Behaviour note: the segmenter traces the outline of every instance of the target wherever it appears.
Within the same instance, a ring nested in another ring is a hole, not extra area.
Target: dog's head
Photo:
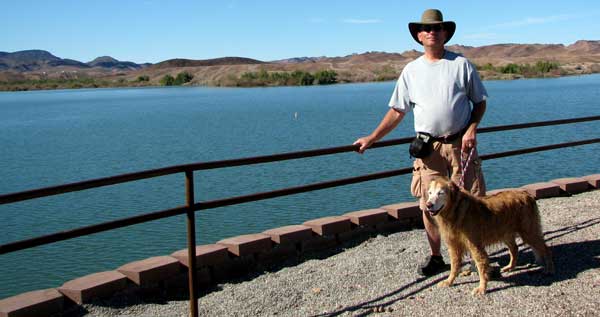
[[[426,207],[428,212],[433,216],[438,215],[444,208],[450,204],[454,196],[458,190],[457,185],[452,182],[447,178],[443,177],[434,178],[430,183],[428,191],[428,199],[426,203]]]

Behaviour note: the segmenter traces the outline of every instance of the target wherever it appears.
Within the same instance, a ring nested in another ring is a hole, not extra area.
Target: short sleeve
[[[403,112],[408,112],[412,108],[411,106],[408,87],[406,75],[404,69],[403,71],[398,79],[395,87],[388,104],[390,107]]]
[[[467,61],[468,86],[467,84],[468,89],[467,93],[469,100],[475,104],[482,102],[487,99],[488,95],[486,90],[474,65]]]

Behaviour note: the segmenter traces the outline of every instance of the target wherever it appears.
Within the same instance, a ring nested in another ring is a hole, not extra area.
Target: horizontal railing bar
[[[140,215],[103,223],[33,238],[0,245],[0,254],[13,252],[42,245],[96,233],[120,228],[186,213],[188,207],[177,207],[177,208]],[[412,171],[412,167],[403,169],[395,170],[324,182],[289,188],[273,191],[204,202],[193,204],[193,211],[209,209],[278,197],[311,191],[362,182],[377,179],[391,177],[406,174]]]
[[[0,245],[0,254],[12,252],[91,234],[115,229],[169,217],[186,213],[187,207],[183,206],[172,209],[154,212],[117,220],[47,235]],[[329,188],[396,176],[407,174],[412,171],[412,167],[394,170],[381,172],[354,177],[323,182],[288,188],[267,192],[256,193],[252,194],[196,203],[193,206],[194,211],[210,209],[261,200],[285,196],[317,190]],[[481,159],[486,160],[537,152],[567,147],[585,145],[595,143],[600,143],[600,138],[536,147],[490,154],[480,156]]]
[[[574,123],[578,123],[592,121],[600,120],[600,116],[592,116],[590,117],[585,117],[569,119],[565,119],[546,121],[541,121],[537,122],[507,125],[491,127],[478,128],[477,131],[479,133],[486,133],[491,132],[512,130],[519,129],[545,126],[567,124]]]
[[[479,156],[482,160],[486,160],[499,158],[518,155],[544,151],[575,146],[588,145],[586,144],[600,143],[600,138],[591,139],[578,141],[569,142],[558,144],[536,147],[503,152],[484,155]]]
[[[126,174],[55,186],[43,188],[8,194],[0,195],[0,205],[55,195],[118,184],[133,181],[162,176],[189,171],[204,170],[257,164],[311,157],[356,151],[358,146],[353,145],[293,152],[271,155],[218,161],[195,163],[168,167]],[[375,148],[397,145],[410,142],[411,138],[402,138],[400,139],[388,140],[375,143],[370,147]]]
[[[188,171],[194,171],[257,164],[279,161],[326,155],[355,151],[358,149],[358,145],[351,145],[328,148],[302,151],[255,157],[243,158],[219,161],[193,163],[143,171],[67,184],[19,192],[0,195],[0,205],[32,199],[78,191],[123,183],[127,182],[168,175]],[[587,117],[536,122],[483,128],[477,130],[481,133],[553,125],[600,120],[600,116]],[[395,139],[377,142],[370,147],[375,148],[384,147],[408,143],[412,140],[412,137]]]
[[[0,255],[21,250],[43,245],[70,239],[101,232],[125,227],[182,214],[186,213],[188,207],[182,206],[171,209],[154,212],[116,220],[93,225],[36,237],[0,245]]]
[[[259,164],[280,161],[312,157],[356,151],[358,149],[358,145],[346,145],[348,146],[343,146],[328,148],[309,150],[270,155],[264,156],[243,158],[219,161],[195,163],[186,165],[187,168],[195,171],[231,167]],[[396,145],[410,142],[412,137],[408,138],[405,138],[383,141],[373,144],[372,148],[376,148]]]
[[[43,188],[8,194],[0,195],[0,205],[38,198],[61,194],[78,191],[123,183],[151,178],[173,174],[186,171],[180,166],[173,166],[164,168],[150,170],[96,179]]]
[[[286,188],[278,190],[266,192],[257,193],[241,196],[232,197],[223,199],[201,202],[194,204],[194,210],[202,210],[234,205],[243,203],[268,199],[319,190],[358,183],[368,181],[407,174],[412,172],[413,168],[412,167],[406,168],[381,172],[354,177],[334,180],[295,187]]]
[[[408,174],[412,171],[412,167],[382,172],[355,177],[336,180],[283,189],[274,191],[257,193],[241,196],[232,197],[223,199],[202,202],[194,204],[194,210],[199,210],[216,208],[248,202],[274,198],[317,190],[341,186],[373,180]],[[490,154],[479,156],[483,160],[487,160],[536,152],[595,143],[600,143],[600,138],[594,139],[564,143],[517,150]]]

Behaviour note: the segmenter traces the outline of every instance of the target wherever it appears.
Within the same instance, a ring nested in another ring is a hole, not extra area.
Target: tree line
[[[560,70],[560,65],[558,62],[546,61],[539,61],[534,64],[519,64],[511,63],[501,66],[493,66],[490,62],[482,66],[476,67],[481,70],[486,70],[506,74],[517,74],[522,75],[526,77],[542,77],[548,74],[561,75]]]
[[[337,83],[337,73],[332,70],[323,70],[312,73],[298,70],[291,72],[268,72],[264,69],[257,72],[245,72],[239,77],[236,83],[237,86],[245,87],[260,86],[297,86],[320,85],[324,85]]]
[[[179,72],[176,77],[171,76],[173,75],[168,74],[162,77],[159,82],[161,85],[165,86],[182,85],[189,82],[193,79],[194,76],[187,72]]]

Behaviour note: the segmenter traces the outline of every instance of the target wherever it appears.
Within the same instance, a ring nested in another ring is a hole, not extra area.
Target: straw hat
[[[409,30],[413,38],[417,42],[422,45],[422,42],[419,40],[417,35],[421,29],[421,25],[434,24],[443,24],[444,30],[448,33],[446,39],[444,43],[447,43],[452,37],[455,31],[456,27],[455,22],[451,21],[443,21],[443,16],[441,11],[436,9],[428,9],[423,12],[420,22],[413,22],[409,23]]]

